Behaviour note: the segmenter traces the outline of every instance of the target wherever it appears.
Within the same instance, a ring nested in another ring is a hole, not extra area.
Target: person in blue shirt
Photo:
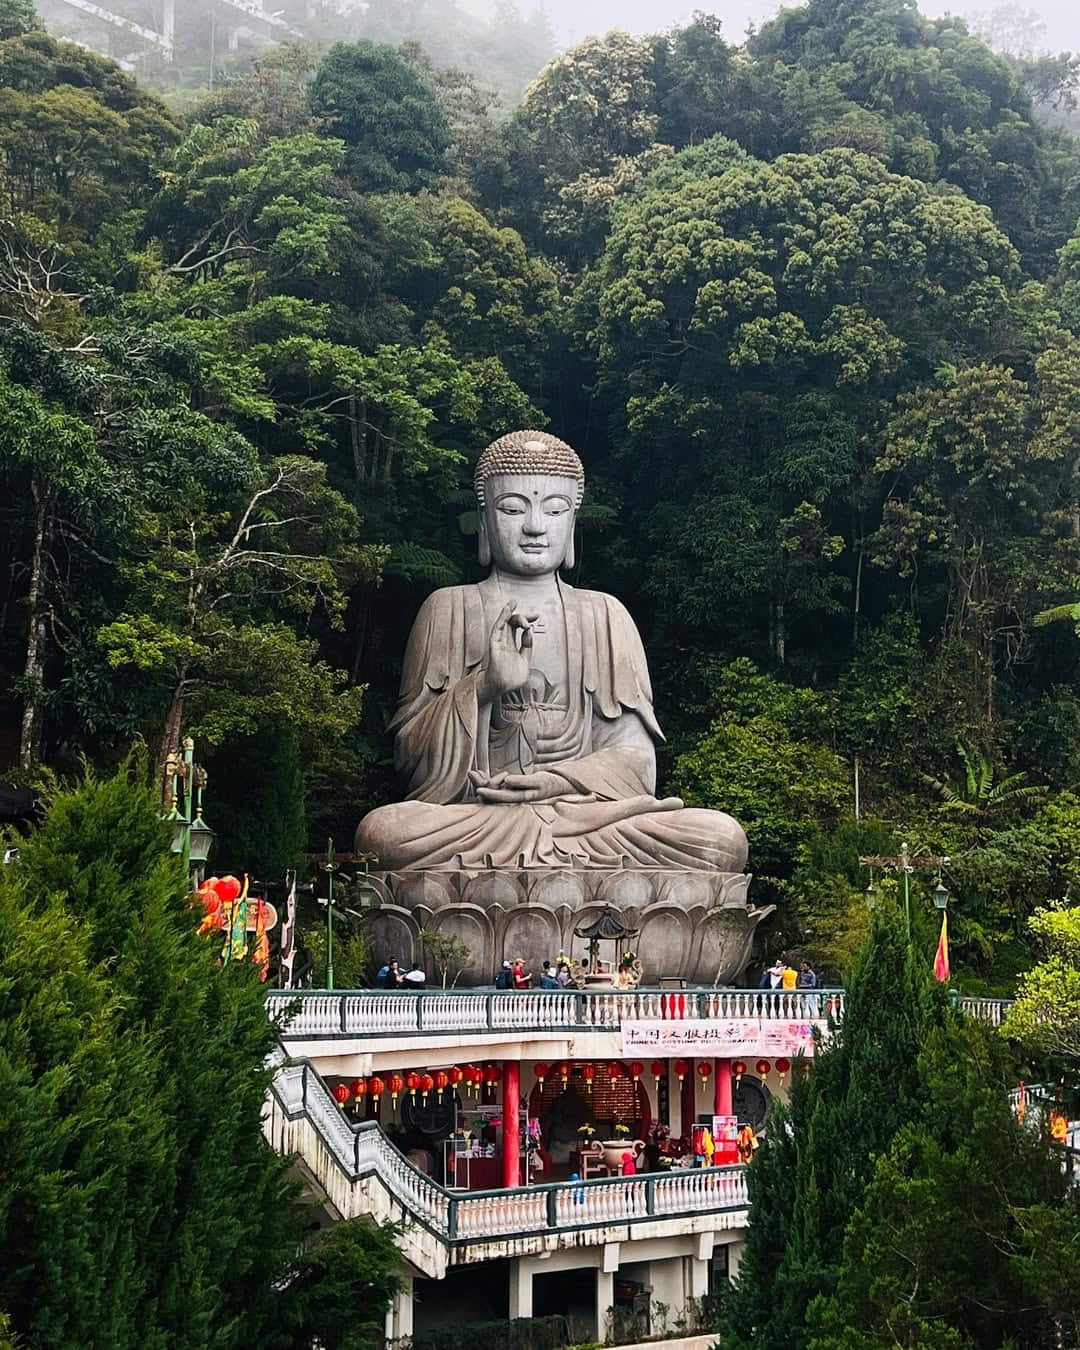
[[[551,967],[551,962],[545,959],[542,964],[542,968],[539,985],[540,989],[557,989],[559,986],[557,979]]]

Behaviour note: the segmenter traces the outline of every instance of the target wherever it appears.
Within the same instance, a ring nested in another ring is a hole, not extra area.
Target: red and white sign
[[[824,1020],[790,1021],[770,1019],[677,1019],[661,1021],[624,1021],[622,1025],[622,1052],[624,1056],[682,1057],[793,1056],[813,1057],[815,1027],[825,1034],[827,1029]]]

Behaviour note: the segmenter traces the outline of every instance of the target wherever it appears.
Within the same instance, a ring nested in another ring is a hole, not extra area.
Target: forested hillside
[[[221,846],[240,865],[272,865],[333,832],[342,845],[361,814],[393,793],[386,728],[408,625],[431,588],[478,577],[469,467],[484,443],[515,426],[546,426],[579,448],[591,480],[573,583],[613,591],[631,607],[651,655],[668,790],[734,812],[748,828],[757,897],[782,903],[769,940],[839,969],[866,928],[858,854],[891,852],[902,842],[951,856],[955,953],[969,985],[1004,986],[1030,959],[1027,919],[1037,907],[1073,898],[1080,875],[1080,610],[1041,620],[1080,596],[1080,143],[1035,116],[1032,70],[994,53],[957,20],[927,21],[905,0],[809,0],[735,46],[707,16],[657,37],[592,37],[547,64],[508,116],[473,76],[441,68],[416,45],[278,46],[182,111],[147,92],[110,61],[48,36],[21,6],[6,7],[0,53],[0,549],[0,747],[19,782],[89,760],[110,765],[140,736],[161,756],[190,730],[210,757],[209,815],[237,823]]]

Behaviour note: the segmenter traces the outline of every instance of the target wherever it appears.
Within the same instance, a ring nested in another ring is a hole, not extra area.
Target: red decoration
[[[464,1069],[463,1074],[467,1089],[470,1093],[475,1091],[482,1078],[482,1071],[476,1066],[472,1064],[467,1064]]]
[[[630,1063],[629,1067],[634,1083],[637,1083],[645,1070],[644,1064],[639,1061],[634,1061]]]
[[[377,1107],[380,1098],[385,1089],[385,1084],[382,1078],[378,1076],[373,1076],[370,1080],[368,1087],[371,1096]]]
[[[781,1085],[784,1079],[791,1067],[791,1063],[789,1059],[782,1057],[775,1060],[775,1067],[780,1077]]]
[[[659,1060],[651,1061],[650,1070],[654,1078],[654,1084],[658,1086],[659,1082],[666,1072],[666,1066],[664,1062]]]
[[[230,904],[239,897],[242,889],[241,882],[234,876],[229,875],[218,880],[215,889],[223,904]]]
[[[741,1077],[747,1073],[747,1065],[743,1060],[738,1060],[733,1062],[731,1067],[736,1085],[741,1081]]]
[[[542,1062],[535,1065],[535,1075],[542,1088],[549,1071],[549,1066]]]
[[[758,1076],[763,1078],[767,1076],[770,1070],[770,1061],[766,1059],[759,1059],[755,1067]]]
[[[449,1076],[444,1070],[437,1070],[431,1077],[433,1087],[441,1096],[448,1086],[450,1081]]]
[[[365,1097],[369,1086],[364,1078],[356,1078],[351,1085],[351,1090],[352,1096],[356,1099],[361,1099]]]
[[[454,1066],[449,1069],[448,1073],[449,1083],[452,1088],[456,1088],[463,1080],[465,1076],[463,1071],[459,1066]]]
[[[432,1075],[428,1073],[424,1073],[419,1076],[419,1087],[422,1097],[422,1102],[426,1104],[428,1094],[434,1089],[434,1079]]]
[[[570,1065],[566,1061],[559,1064],[559,1074],[563,1085],[563,1089],[565,1090],[568,1080],[570,1072]]]
[[[675,1061],[674,1067],[676,1075],[681,1086],[684,1079],[690,1071],[690,1065],[688,1061],[684,1059],[679,1059]]]
[[[351,1096],[349,1087],[343,1083],[337,1083],[333,1089],[333,1095],[338,1104],[343,1107],[349,1101]]]
[[[620,1063],[613,1060],[608,1063],[607,1070],[608,1077],[612,1081],[618,1080],[622,1075],[622,1071]]]
[[[390,1075],[388,1082],[388,1086],[392,1099],[392,1104],[396,1106],[398,1096],[405,1087],[405,1083],[400,1074],[396,1073]]]
[[[416,1092],[420,1085],[420,1077],[415,1071],[411,1071],[405,1075],[405,1085],[411,1097],[415,1098]]]
[[[596,1070],[595,1065],[590,1062],[582,1065],[582,1073],[587,1091],[591,1093]]]
[[[697,1074],[704,1084],[709,1079],[712,1073],[712,1065],[710,1061],[701,1060],[697,1064]]]
[[[483,1072],[484,1076],[484,1082],[486,1085],[493,1086],[501,1081],[502,1075],[501,1069],[496,1065],[491,1064],[485,1067]]]

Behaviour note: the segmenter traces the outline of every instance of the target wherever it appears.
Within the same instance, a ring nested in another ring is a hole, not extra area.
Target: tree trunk
[[[183,667],[179,673],[165,721],[163,734],[158,754],[157,767],[159,781],[163,778],[166,764],[170,754],[178,752],[180,747],[180,735],[186,694],[187,678],[187,667]]]
[[[40,733],[39,709],[43,684],[46,633],[45,629],[44,576],[49,528],[49,495],[35,476],[31,483],[33,507],[33,543],[27,601],[28,621],[27,646],[23,675],[26,687],[20,734],[19,762],[22,769],[30,768],[37,756]]]

